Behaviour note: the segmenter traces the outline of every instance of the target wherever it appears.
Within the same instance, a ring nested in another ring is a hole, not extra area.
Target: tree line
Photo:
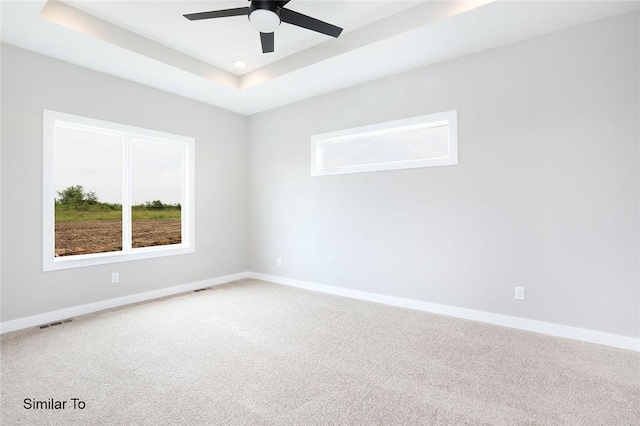
[[[57,191],[58,196],[55,200],[56,206],[63,206],[68,208],[83,209],[93,209],[95,208],[112,210],[121,209],[122,205],[118,203],[112,203],[100,202],[98,197],[94,191],[85,191],[82,185],[74,185],[68,187],[61,191]],[[181,209],[180,203],[172,204],[164,203],[160,200],[147,201],[141,204],[133,206],[135,208],[141,208],[154,210],[169,209]]]

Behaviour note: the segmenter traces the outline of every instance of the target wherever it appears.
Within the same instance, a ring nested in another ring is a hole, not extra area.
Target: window
[[[316,176],[412,168],[457,165],[457,111],[449,111],[440,113],[422,116],[312,136],[311,141],[311,175]]]
[[[43,270],[46,271],[189,253],[194,253],[194,139],[186,137],[67,114],[45,110],[43,134],[44,151],[43,202]]]

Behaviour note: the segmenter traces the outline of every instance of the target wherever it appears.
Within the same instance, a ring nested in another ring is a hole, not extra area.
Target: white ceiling
[[[3,1],[1,41],[72,63],[248,115],[345,87],[415,68],[611,16],[640,9],[640,1],[538,1],[534,2],[477,0],[465,1],[323,1],[293,0],[287,7],[343,27],[346,31],[337,39],[283,24],[276,31],[276,53],[261,54],[259,37],[244,16],[191,22],[181,16],[185,13],[246,6],[244,1],[70,1],[63,3],[57,0]],[[238,58],[250,65],[241,73],[230,64]]]

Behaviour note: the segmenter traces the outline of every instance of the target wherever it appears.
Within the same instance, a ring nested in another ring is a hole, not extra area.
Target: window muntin
[[[156,257],[190,253],[194,253],[194,138],[181,136],[45,110],[44,114],[43,247],[43,271],[53,270]],[[80,211],[64,211],[59,204],[60,190],[82,184],[85,195],[92,193],[93,205],[80,204]],[[76,239],[71,241],[71,247],[65,247],[61,232],[70,228]],[[74,227],[61,225],[65,219],[69,222],[84,222]],[[91,245],[90,239],[97,239],[97,244]]]
[[[313,136],[311,142],[311,176],[400,169],[449,165],[457,164],[457,127],[456,111],[440,113],[383,123]]]

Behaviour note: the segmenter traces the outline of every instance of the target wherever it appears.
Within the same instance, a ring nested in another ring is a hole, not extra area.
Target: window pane
[[[457,124],[457,110],[443,112],[378,123],[311,136],[311,176],[323,176],[344,174],[458,165]]]
[[[70,128],[58,125],[55,129],[55,189],[56,193],[55,212],[55,256],[66,256],[117,251],[122,251],[122,162],[123,138],[116,135]]]
[[[182,170],[184,147],[175,145],[138,140],[133,140],[132,151],[133,161],[132,174],[132,247],[136,248],[176,244],[180,244],[182,240],[181,215],[182,185]]]
[[[380,134],[357,137],[335,142],[328,142],[322,145],[323,153],[324,168],[331,168],[414,160],[429,159],[444,157],[448,156],[448,125],[436,127],[391,131]]]

